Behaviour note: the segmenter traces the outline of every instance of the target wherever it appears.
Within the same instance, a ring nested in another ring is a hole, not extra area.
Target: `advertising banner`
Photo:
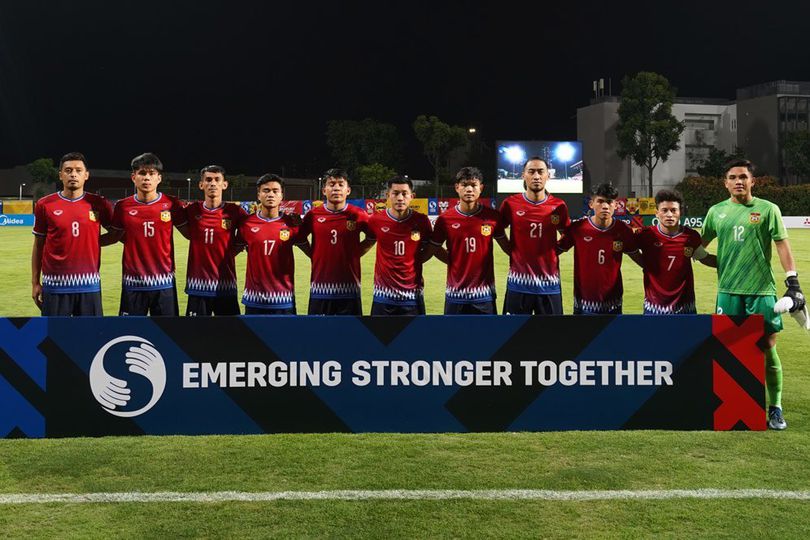
[[[26,226],[33,227],[35,220],[34,214],[12,214],[8,215],[4,214],[0,214],[0,226]]]
[[[764,355],[756,345],[763,334],[762,316],[735,319],[718,315],[668,316],[489,316],[371,317],[226,317],[208,318],[140,317],[0,319],[0,437],[60,437],[151,434],[236,434],[302,432],[448,432],[656,429],[701,430],[765,430]]]

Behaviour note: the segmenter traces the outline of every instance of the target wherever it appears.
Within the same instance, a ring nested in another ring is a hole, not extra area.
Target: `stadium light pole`
[[[507,159],[513,166],[513,174],[516,174],[516,165],[520,163],[521,164],[525,161],[526,157],[526,153],[522,147],[518,145],[513,145],[508,147],[504,148],[504,152]]]
[[[563,162],[565,167],[565,178],[568,179],[567,167],[567,163],[571,161],[574,155],[575,151],[574,147],[569,143],[565,142],[558,145],[555,150],[555,157],[559,160]]]
[[[187,201],[190,200],[190,191],[191,179],[189,176],[187,179]]]
[[[22,200],[22,190],[25,185],[26,187],[26,183],[23,183],[19,185],[19,200]]]

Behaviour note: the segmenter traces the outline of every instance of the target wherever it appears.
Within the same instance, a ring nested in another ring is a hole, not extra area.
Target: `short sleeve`
[[[112,219],[110,225],[111,228],[119,230],[124,230],[123,217],[123,211],[121,201],[118,201],[114,206]]]
[[[563,252],[567,251],[573,247],[574,243],[573,229],[570,227],[565,230],[560,238],[557,243],[558,251]]]
[[[788,234],[783,222],[780,208],[773,203],[769,212],[769,221],[768,225],[770,234],[774,241],[779,241],[788,238]]]
[[[713,208],[710,208],[705,217],[703,221],[703,225],[701,233],[703,243],[704,242],[709,242],[715,238],[716,238],[716,231],[714,223],[714,212]]]
[[[440,246],[444,244],[447,238],[446,221],[443,216],[439,216],[436,221],[431,237],[430,242],[435,245]]]
[[[560,226],[559,228],[563,229],[567,229],[571,224],[570,216],[568,210],[567,205],[563,202],[558,208],[558,212],[560,219]]]
[[[510,227],[511,225],[511,206],[509,202],[509,199],[505,199],[502,203],[499,211],[503,224],[503,228]]]
[[[98,200],[97,209],[100,215],[100,221],[101,225],[108,229],[110,228],[113,216],[113,208],[111,203],[107,199],[102,197]]]
[[[32,231],[33,234],[39,236],[47,236],[47,214],[44,205],[38,201],[35,205],[34,210],[35,222]]]
[[[432,237],[433,230],[431,226],[430,221],[428,217],[423,215],[421,219],[420,228],[421,240],[423,244],[430,241]]]
[[[173,199],[173,204],[171,210],[172,220],[176,227],[182,226],[186,224],[188,220],[186,208],[183,207],[181,202],[177,199]]]
[[[633,232],[633,229],[626,225],[622,222],[624,233],[624,246],[623,253],[632,253],[638,251],[639,247],[639,235]]]
[[[493,236],[495,238],[501,238],[505,237],[505,225],[504,220],[502,215],[498,214],[495,229]]]
[[[305,214],[301,225],[298,229],[298,233],[296,241],[296,244],[301,244],[306,243],[309,236],[312,232],[312,212],[311,210]]]

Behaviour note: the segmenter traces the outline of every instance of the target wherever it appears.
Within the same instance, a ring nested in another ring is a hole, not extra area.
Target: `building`
[[[672,153],[667,161],[657,165],[654,171],[654,190],[675,185],[687,176],[697,174],[697,169],[713,147],[730,152],[739,146],[758,167],[759,172],[777,176],[785,182],[796,182],[786,171],[782,149],[786,134],[793,131],[810,129],[810,82],[775,81],[736,90],[736,101],[713,98],[677,98],[673,106],[673,115],[685,125],[678,150]],[[629,158],[622,160],[617,155],[618,144],[616,136],[620,98],[616,96],[600,96],[590,100],[590,104],[577,110],[577,137],[583,144],[586,185],[606,181],[614,182],[622,194],[648,195],[647,170],[634,164]]]

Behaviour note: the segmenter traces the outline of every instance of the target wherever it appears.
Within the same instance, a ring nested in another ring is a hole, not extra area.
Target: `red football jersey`
[[[190,237],[185,291],[188,295],[209,297],[235,295],[237,290],[234,243],[236,231],[240,223],[247,218],[247,213],[239,206],[233,203],[223,203],[215,209],[208,209],[203,202],[197,201],[185,207],[187,224]]]
[[[35,223],[32,231],[34,235],[46,237],[42,255],[42,272],[41,281],[44,293],[83,293],[100,291],[100,278],[99,274],[100,260],[100,224],[109,229],[112,218],[112,206],[106,199],[96,194],[86,193],[75,199],[68,199],[59,192],[40,198],[34,206]]]
[[[160,193],[156,199],[148,203],[139,201],[135,195],[120,200],[115,204],[112,227],[124,231],[123,241],[122,276],[124,289],[128,291],[147,291],[171,288],[174,284],[175,276],[175,269],[173,239],[173,226],[181,226],[186,223],[185,212],[180,201],[172,196]]]
[[[365,210],[352,205],[347,204],[341,211],[331,211],[324,205],[315,207],[304,216],[300,232],[302,241],[312,234],[311,281],[310,297],[317,299],[335,299],[358,298],[360,294],[361,273],[360,264],[360,232],[368,233],[368,215]]]
[[[559,263],[557,251],[557,233],[571,225],[567,207],[562,200],[549,194],[540,202],[533,202],[526,198],[525,194],[521,193],[510,196],[504,200],[500,210],[505,227],[510,227],[510,241],[511,251],[509,272],[507,278],[507,289],[516,292],[528,294],[560,294],[560,285]]]
[[[247,254],[246,277],[242,300],[243,305],[258,308],[285,309],[292,308],[294,304],[294,262],[293,247],[298,239],[299,229],[293,223],[293,219],[286,214],[273,219],[265,218],[258,212],[243,221],[238,230],[238,242],[247,246]]]
[[[620,220],[614,219],[611,225],[605,229],[599,228],[587,217],[573,222],[559,242],[560,249],[564,252],[574,246],[574,313],[605,314],[619,314],[622,310],[623,286],[621,272],[622,254],[637,251],[637,239],[629,226]]]
[[[428,216],[411,210],[406,218],[399,220],[392,216],[388,209],[374,214],[369,218],[369,233],[377,239],[377,246],[375,267],[373,300],[380,303],[400,305],[417,305],[417,301],[423,294],[424,283],[422,273],[422,264],[418,256],[424,244],[430,240],[432,230]]]
[[[701,236],[697,231],[684,226],[680,232],[674,235],[665,234],[657,225],[644,228],[638,236],[638,246],[642,252],[645,291],[644,310],[645,314],[696,314],[693,271],[690,257],[701,244]]]
[[[449,259],[447,272],[446,301],[453,303],[480,303],[494,300],[496,296],[493,259],[494,238],[504,237],[504,230],[500,215],[496,210],[480,205],[476,211],[469,215],[462,212],[457,205],[439,216],[436,221],[431,242],[440,246],[446,242]]]

